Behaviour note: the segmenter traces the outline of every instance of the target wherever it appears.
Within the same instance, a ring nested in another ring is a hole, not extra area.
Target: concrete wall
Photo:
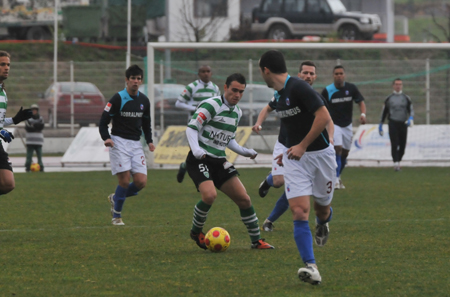
[[[75,137],[45,137],[44,140],[43,150],[43,154],[63,154],[67,150],[74,138]],[[7,153],[11,155],[18,154],[22,154],[26,153],[26,148],[23,142],[17,137],[10,144],[8,148]]]

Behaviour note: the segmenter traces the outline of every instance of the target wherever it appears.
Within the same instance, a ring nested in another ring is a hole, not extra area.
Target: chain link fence
[[[314,88],[321,93],[323,88],[333,82],[332,70],[335,65],[340,64],[345,67],[347,81],[356,84],[364,97],[367,108],[367,117],[368,123],[378,123],[385,98],[392,92],[392,81],[398,77],[402,78],[404,83],[404,92],[412,98],[415,111],[415,124],[426,124],[429,116],[429,124],[449,124],[449,105],[448,82],[450,70],[450,60],[381,60],[316,60],[317,70],[317,78]],[[45,62],[35,62],[31,63],[11,63],[10,78],[5,82],[9,100],[8,105],[8,116],[12,116],[21,106],[28,107],[32,104],[37,103],[53,81],[53,63]],[[246,76],[249,83],[265,85],[260,75],[257,60],[223,60],[180,61],[172,60],[169,65],[163,61],[157,61],[154,68],[156,85],[160,83],[160,63],[166,71],[170,67],[171,81],[180,84],[185,85],[197,79],[197,70],[199,66],[207,64],[211,66],[213,73],[212,80],[223,90],[223,85],[227,76],[235,72],[241,72]],[[125,62],[74,62],[74,80],[78,82],[90,82],[96,85],[108,101],[114,94],[125,87]],[[58,81],[70,81],[70,62],[58,62]],[[297,75],[300,63],[304,60],[287,60],[288,71],[292,75]],[[354,104],[354,125],[358,125],[359,111],[358,107]],[[144,61],[136,62],[141,68],[146,69]],[[427,94],[427,74],[429,78],[429,91]],[[427,96],[429,96],[429,111],[427,111]],[[171,125],[170,121],[164,121],[165,126]],[[75,114],[75,123],[80,115]],[[429,71],[426,70],[429,62]]]

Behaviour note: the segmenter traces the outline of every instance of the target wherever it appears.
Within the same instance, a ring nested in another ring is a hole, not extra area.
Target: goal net
[[[148,43],[146,67],[147,73],[147,87],[152,109],[153,128],[159,138],[169,125],[182,125],[188,117],[178,115],[182,111],[174,109],[175,96],[167,95],[162,99],[160,92],[161,85],[174,89],[180,88],[198,79],[197,71],[200,65],[209,65],[213,73],[211,80],[219,86],[222,92],[226,77],[236,71],[245,75],[248,84],[245,97],[241,102],[244,116],[239,125],[248,126],[253,125],[261,108],[271,99],[271,91],[266,86],[259,73],[258,60],[263,53],[270,49],[279,49],[285,56],[289,74],[293,76],[297,75],[301,61],[312,60],[316,65],[317,78],[313,87],[319,92],[333,82],[332,71],[335,65],[345,66],[346,81],[356,84],[364,98],[367,109],[367,125],[361,126],[358,121],[360,112],[358,106],[354,105],[353,125],[355,133],[348,162],[348,166],[391,166],[390,143],[386,125],[384,138],[378,135],[378,125],[384,100],[392,91],[392,83],[395,78],[402,78],[404,86],[403,91],[411,97],[415,111],[414,126],[408,130],[409,135],[403,166],[450,166],[450,118],[449,93],[450,61],[447,57],[447,53],[450,49],[450,44],[372,43]],[[279,120],[273,115],[263,124],[262,137],[253,133],[246,142],[246,146],[254,148],[260,153],[257,165],[271,166],[271,151],[276,140],[279,129]],[[237,157],[236,164],[255,165],[254,161]]]

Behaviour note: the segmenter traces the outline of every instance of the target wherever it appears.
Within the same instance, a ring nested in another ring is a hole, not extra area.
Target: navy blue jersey
[[[284,145],[285,145],[286,141],[287,133],[286,128],[284,125],[282,121],[280,121],[280,129],[278,139],[278,141]],[[274,92],[274,96],[272,99],[269,103],[269,107],[276,111],[277,107],[277,102],[280,96],[277,91]]]
[[[135,96],[129,95],[125,87],[125,89],[117,93],[110,99],[103,112],[100,120],[99,127],[100,133],[103,140],[109,139],[108,124],[112,121],[112,129],[111,134],[127,139],[134,140],[139,140],[143,131],[147,143],[152,143],[152,136],[150,114],[150,102],[148,98],[140,92]]]
[[[323,97],[328,100],[329,106],[329,111],[332,119],[335,125],[342,127],[346,127],[352,123],[353,101],[356,103],[362,102],[364,99],[355,85],[351,83],[345,82],[343,88],[336,88],[334,83],[326,87],[322,92]]]
[[[285,88],[279,91],[280,98],[279,96],[276,107],[277,113],[281,119],[282,125],[286,126],[286,139],[284,143],[279,141],[288,148],[300,143],[309,132],[313,124],[315,118],[314,114],[317,110],[319,108],[325,105],[323,100],[317,92],[305,81],[295,77],[290,77],[285,85]],[[325,128],[320,135],[308,146],[307,151],[315,151],[324,149],[329,146],[329,137]]]

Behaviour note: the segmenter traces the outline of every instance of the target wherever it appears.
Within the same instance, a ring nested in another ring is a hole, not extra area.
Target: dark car
[[[88,125],[92,123],[98,124],[100,118],[105,105],[105,97],[101,92],[94,84],[87,82],[74,82],[73,85],[74,123],[81,125]],[[71,119],[71,106],[72,82],[59,82],[55,84],[51,84],[44,94],[39,95],[41,98],[38,103],[41,116],[43,116],[45,122],[53,124],[54,95],[56,92],[57,104],[57,123],[70,123]]]
[[[379,16],[375,14],[366,14],[359,12],[347,12],[345,7],[340,0],[262,0],[259,7],[255,8],[252,13],[252,21],[251,30],[254,34],[263,35],[267,38],[279,40],[286,39],[293,37],[302,37],[310,35],[317,36],[323,36],[331,34],[337,34],[340,38],[345,40],[372,39],[374,34],[380,30],[381,26],[381,22]]]

